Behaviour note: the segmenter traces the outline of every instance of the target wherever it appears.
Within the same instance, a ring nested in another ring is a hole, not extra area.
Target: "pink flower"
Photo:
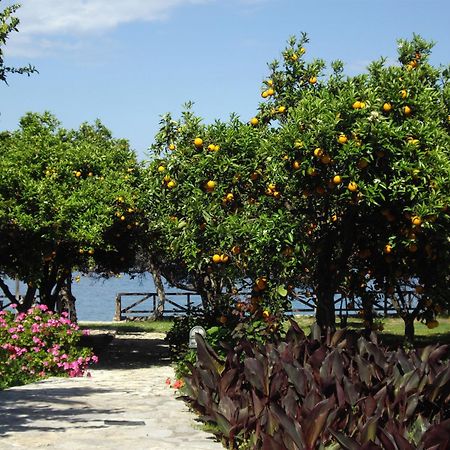
[[[168,377],[165,382],[166,385],[171,385],[171,379]]]

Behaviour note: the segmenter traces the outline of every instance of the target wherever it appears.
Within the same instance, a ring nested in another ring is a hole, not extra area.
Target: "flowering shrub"
[[[86,331],[80,331],[78,325],[70,321],[64,312],[60,316],[48,310],[45,305],[38,305],[23,313],[15,314],[7,310],[0,311],[0,389],[15,385],[22,385],[45,377],[59,375],[67,375],[71,377],[81,376],[86,373],[89,363],[96,363],[98,360],[91,350],[86,348],[81,348],[77,345],[82,335],[90,333]]]

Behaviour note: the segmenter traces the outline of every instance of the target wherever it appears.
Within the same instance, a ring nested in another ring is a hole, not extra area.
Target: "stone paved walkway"
[[[82,450],[86,449],[161,450],[223,450],[222,445],[215,441],[214,436],[201,430],[201,425],[182,401],[176,399],[176,393],[164,383],[167,377],[173,378],[173,370],[166,361],[161,361],[161,354],[155,360],[155,348],[164,353],[164,346],[161,339],[155,339],[150,336],[140,340],[141,352],[130,346],[128,358],[121,359],[114,355],[114,347],[119,348],[129,337],[114,339],[107,361],[97,369],[91,371],[92,377],[71,379],[55,378],[32,384],[0,391],[0,449],[61,449]],[[148,351],[147,361],[142,359],[142,350]],[[153,343],[153,352],[145,344],[146,340]]]

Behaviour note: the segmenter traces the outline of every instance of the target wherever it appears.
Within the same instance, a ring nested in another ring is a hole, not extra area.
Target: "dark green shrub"
[[[191,405],[198,410],[205,420],[217,424],[230,448],[236,448],[245,441],[245,448],[279,450],[341,448],[353,450],[360,449],[379,449],[396,450],[449,448],[450,424],[450,368],[447,361],[448,351],[446,346],[429,346],[422,350],[407,353],[403,350],[387,351],[378,344],[374,335],[368,340],[346,331],[341,330],[322,339],[316,326],[308,339],[293,321],[285,339],[273,343],[255,344],[243,339],[221,359],[202,338],[198,337],[198,359],[195,366],[190,365],[191,375],[185,378],[185,392]]]

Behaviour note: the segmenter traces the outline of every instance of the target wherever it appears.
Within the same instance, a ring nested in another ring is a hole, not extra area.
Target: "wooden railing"
[[[119,321],[132,318],[145,318],[151,316],[155,311],[158,305],[158,298],[157,293],[120,293],[116,295],[115,313],[114,320]],[[201,307],[201,299],[198,294],[191,292],[170,292],[166,294],[166,298],[163,316],[169,316],[190,315],[195,308]],[[351,298],[335,295],[335,305],[336,315],[341,317],[355,315],[363,309],[362,301],[358,298]],[[397,312],[390,297],[379,291],[372,291],[369,294],[373,312],[380,313],[385,316],[397,314]],[[302,313],[306,313],[315,314],[316,310],[315,297],[303,291],[291,299],[294,305],[291,314]],[[417,303],[417,296],[414,291],[402,291],[406,304],[404,308],[410,310],[414,309]]]
[[[148,317],[154,313],[158,305],[158,297],[157,293],[117,293],[115,301],[115,312],[114,321],[120,321],[126,319]],[[197,293],[189,292],[165,292],[166,299],[163,312],[163,316],[169,316],[190,315],[195,307],[201,305],[200,297]],[[125,304],[128,297],[133,302]],[[136,299],[137,296],[141,298]],[[134,308],[139,307],[139,309]]]

